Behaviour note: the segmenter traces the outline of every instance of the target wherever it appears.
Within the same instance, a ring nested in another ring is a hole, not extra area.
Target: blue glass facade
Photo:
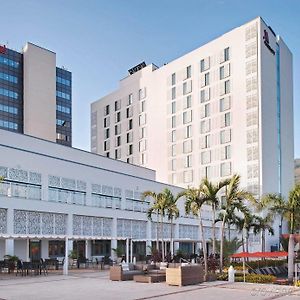
[[[23,54],[4,47],[0,54],[0,129],[4,129],[21,133],[23,133],[23,108],[24,104],[23,93]],[[72,73],[62,68],[56,68],[56,124],[52,124],[56,127],[56,142],[70,147],[72,144]]]

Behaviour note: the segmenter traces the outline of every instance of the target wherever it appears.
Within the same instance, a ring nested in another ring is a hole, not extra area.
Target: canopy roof
[[[278,251],[274,252],[253,252],[255,253],[244,252],[238,253],[231,255],[231,258],[268,258],[286,257],[288,256],[288,252],[281,251]]]

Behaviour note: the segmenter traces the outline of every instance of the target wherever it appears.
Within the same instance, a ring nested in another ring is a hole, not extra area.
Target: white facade
[[[183,187],[197,186],[203,177],[218,180],[236,173],[241,174],[241,186],[258,195],[270,192],[280,192],[285,196],[294,183],[293,174],[294,143],[293,138],[293,95],[292,54],[284,43],[262,19],[258,17],[191,52],[159,68],[154,65],[149,65],[120,81],[120,86],[117,90],[95,102],[91,106],[91,151],[156,170],[158,180]],[[278,224],[275,224],[275,237],[269,239],[269,245],[278,244]]]
[[[156,241],[156,223],[148,220],[145,213],[148,208],[148,202],[139,201],[141,192],[148,190],[159,192],[168,186],[176,195],[182,188],[156,182],[154,171],[61,145],[25,135],[0,130],[0,176],[4,176],[5,180],[0,185],[0,259],[6,254],[15,254],[26,261],[30,258],[29,246],[32,241],[40,242],[41,248],[41,257],[46,258],[50,257],[49,243],[68,238],[70,251],[74,241],[85,241],[85,256],[90,258],[93,254],[92,249],[94,241],[110,241],[109,254],[113,255],[111,248],[117,248],[117,241],[131,239],[135,242],[143,242],[146,250],[146,245],[150,246],[152,241]],[[199,249],[199,232],[198,221],[192,217],[186,217],[184,213],[184,200],[180,200],[179,204],[180,210],[180,218],[175,221],[174,229],[175,249],[179,247],[179,241],[192,244]],[[206,210],[203,212],[206,236],[210,238],[210,212]],[[170,224],[165,224],[164,235],[167,241],[170,237]]]

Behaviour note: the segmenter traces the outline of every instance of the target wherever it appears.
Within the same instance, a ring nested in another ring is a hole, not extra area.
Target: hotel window
[[[221,66],[220,69],[220,80],[224,79],[225,78],[224,73],[224,66]]]
[[[204,84],[205,86],[209,85],[209,73],[206,73],[204,76]]]
[[[192,135],[192,127],[193,126],[190,125],[186,126],[185,137],[186,138],[190,138]]]
[[[140,137],[141,139],[146,137],[146,129],[147,128],[143,127],[141,128],[140,129]]]
[[[184,106],[183,104],[184,109],[189,108],[192,106],[192,97],[191,95],[187,95],[189,96],[185,97],[183,101],[184,101]]]
[[[121,149],[119,148],[117,149],[115,149],[115,159],[120,159],[121,157]]]
[[[140,112],[145,112],[146,106],[146,101],[141,101],[140,104]]]
[[[133,140],[133,132],[128,132],[126,136],[126,141],[127,143],[131,143]]]
[[[131,118],[128,122],[128,130],[131,130],[133,127],[133,121]]]
[[[139,115],[139,126],[147,124],[146,123],[146,114],[143,114]]]
[[[183,124],[186,124],[191,122],[192,120],[192,110],[188,111],[183,112]]]
[[[202,134],[206,133],[210,131],[210,119],[206,119],[200,122],[200,133]]]
[[[231,141],[231,133],[230,129],[226,129],[228,130],[222,130],[220,133],[220,143],[222,144],[227,143]]]
[[[176,156],[176,145],[174,145],[176,144],[172,145],[171,150],[171,152],[172,156]]]
[[[111,112],[110,111],[109,107],[110,109],[109,105],[106,105],[104,110],[104,114],[107,115]]]
[[[176,126],[176,116],[172,116],[171,124],[172,128],[175,128]]]
[[[132,117],[132,111],[133,111],[132,107],[127,107],[126,110],[126,118],[128,118]]]
[[[188,81],[183,83],[183,95],[185,95],[192,92],[192,80]]]
[[[106,139],[110,137],[110,132],[109,128],[106,128],[105,131],[105,137]]]
[[[211,162],[211,152],[209,151],[204,151],[206,152],[201,152],[201,164],[207,164]]]
[[[229,112],[224,114],[224,119],[225,127],[232,125],[231,124],[231,115]]]
[[[146,140],[143,140],[139,142],[139,152],[142,152],[146,150]]]
[[[230,58],[229,47],[228,47],[224,49],[224,61],[228,61]]]
[[[176,97],[176,87],[172,87],[171,93],[172,95],[171,96],[173,101]]]
[[[116,143],[115,146],[118,147],[121,145],[121,136],[117,136],[116,138],[116,142],[115,140]]]
[[[171,105],[171,113],[174,114],[176,113],[176,103],[174,100]]]
[[[210,176],[211,171],[211,167],[210,166],[206,166],[204,169],[204,174],[205,178],[210,178],[211,174]]]
[[[206,58],[201,60],[200,63],[200,71],[201,73],[209,69],[210,67],[210,57],[208,57]]]
[[[104,127],[109,127],[110,125],[110,119],[111,118],[107,117],[105,118],[104,119]]]
[[[210,146],[210,135],[205,135],[205,139],[204,137],[205,143],[205,148],[209,148]]]
[[[174,129],[171,133],[171,141],[174,142],[176,141],[176,132]]]
[[[110,158],[108,157],[110,157],[110,153],[108,152],[106,152],[106,157]]]
[[[183,177],[184,183],[187,183],[192,182],[193,178],[193,171],[191,170],[189,171],[184,171],[183,173]]]
[[[121,112],[117,112],[115,116],[115,121],[116,123],[120,122],[121,118]]]
[[[110,150],[110,141],[108,140],[106,141],[104,141],[104,151],[106,151]]]
[[[231,105],[230,104],[230,96],[226,96],[228,97],[225,97],[221,99],[220,100],[220,112],[226,111],[226,110],[230,109]]]
[[[192,152],[192,147],[193,149],[192,144],[192,140],[186,140],[188,141],[184,141],[183,144],[183,153],[188,153]]]
[[[133,101],[133,94],[132,93],[128,95],[128,105],[131,105]]]
[[[145,98],[146,96],[146,88],[145,87],[141,89],[139,89],[139,100],[141,100]]]
[[[221,158],[222,160],[226,160],[231,158],[231,146],[229,145],[226,146],[221,149]]]
[[[191,66],[188,66],[186,69],[186,79],[191,78]]]
[[[120,110],[121,106],[121,100],[117,100],[119,101],[115,101],[115,111],[116,111]]]
[[[208,101],[210,98],[210,89],[208,88],[206,88],[200,91],[200,99],[201,103]]]
[[[176,159],[172,159],[171,162],[171,170],[174,171],[176,170]]]
[[[210,116],[210,104],[208,103],[201,107],[201,118],[205,118]]]
[[[133,146],[131,143],[128,147],[128,155],[132,155],[133,153]]]
[[[121,134],[121,124],[117,124],[116,126],[115,124],[115,135]]]
[[[230,92],[230,81],[228,80],[226,80],[224,84],[224,90],[225,94],[231,93]]]
[[[192,167],[192,155],[187,155],[185,159],[185,167],[187,168]]]
[[[172,85],[175,85],[176,83],[176,74],[174,73],[173,72],[172,77],[171,82],[172,80]]]
[[[140,161],[143,166],[146,162],[146,154],[145,153],[141,153],[140,157]]]
[[[231,163],[229,162],[224,162],[226,163],[221,163],[220,168],[220,176],[222,177],[231,175]]]

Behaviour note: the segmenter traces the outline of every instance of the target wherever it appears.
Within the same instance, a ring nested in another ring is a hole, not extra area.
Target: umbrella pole
[[[243,259],[243,270],[244,280],[244,284],[246,282],[246,278],[245,269],[245,256]]]

